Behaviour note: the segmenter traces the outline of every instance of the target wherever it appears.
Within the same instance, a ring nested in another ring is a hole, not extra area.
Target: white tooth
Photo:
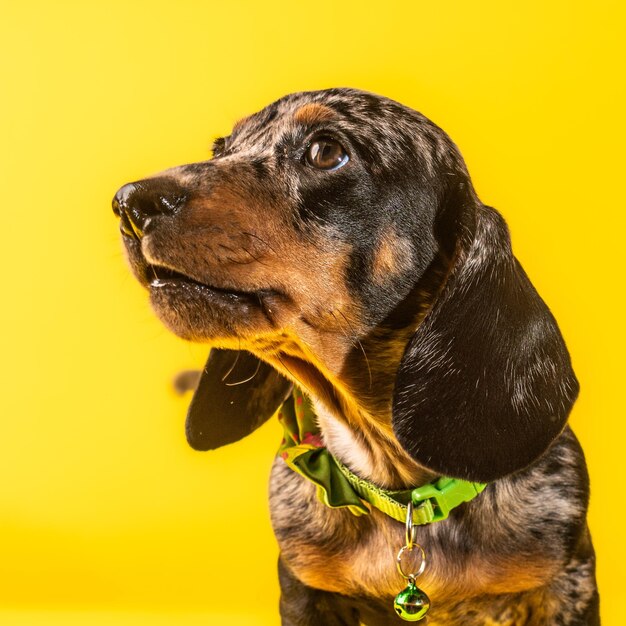
[[[159,279],[158,278],[154,278],[150,284],[153,287],[160,287],[164,286],[165,283]]]

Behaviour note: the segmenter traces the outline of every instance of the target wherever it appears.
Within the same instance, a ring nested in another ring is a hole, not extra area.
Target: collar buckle
[[[447,477],[443,477],[432,483],[424,485],[411,491],[411,500],[416,508],[414,512],[414,523],[420,524],[440,521],[447,518],[451,510],[463,503],[471,500],[484,490],[486,485],[481,483],[472,483]],[[421,522],[422,517],[426,520]]]

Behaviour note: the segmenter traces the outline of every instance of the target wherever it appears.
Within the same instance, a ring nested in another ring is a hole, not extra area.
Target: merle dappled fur
[[[213,160],[182,166],[121,188],[114,201],[132,270],[149,291],[154,310],[173,331],[188,339],[212,343],[212,351],[191,404],[187,424],[188,441],[197,449],[212,449],[245,437],[273,414],[295,382],[311,396],[327,448],[358,474],[387,488],[404,488],[444,475],[491,483],[479,498],[454,510],[447,521],[419,528],[418,539],[430,556],[423,585],[433,599],[433,608],[423,623],[459,625],[598,624],[593,550],[586,525],[588,481],[583,454],[566,422],[579,388],[556,322],[513,255],[503,217],[479,201],[458,149],[441,129],[412,109],[382,97],[346,88],[288,95],[235,125],[231,136],[215,141]],[[313,486],[276,459],[270,495],[273,526],[281,549],[281,612],[284,625],[397,623],[390,599],[403,585],[394,570],[393,553],[402,543],[402,525],[377,512],[357,518],[345,510],[331,510],[317,501]],[[306,149],[318,137],[330,137],[346,148],[348,164],[330,172],[307,166]]]

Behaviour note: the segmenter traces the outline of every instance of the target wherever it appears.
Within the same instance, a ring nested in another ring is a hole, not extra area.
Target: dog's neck
[[[386,335],[383,340],[373,334],[370,340],[364,340],[357,353],[346,348],[346,353],[334,368],[320,361],[296,337],[285,335],[282,342],[274,344],[269,352],[265,341],[261,351],[258,345],[254,352],[303,389],[312,399],[322,437],[329,451],[356,474],[386,489],[401,489],[420,485],[430,481],[434,476],[413,461],[400,445],[393,433],[391,410],[394,376],[408,340],[413,330],[408,328],[401,332],[395,332],[393,341]],[[384,346],[384,354],[377,350],[376,346]]]

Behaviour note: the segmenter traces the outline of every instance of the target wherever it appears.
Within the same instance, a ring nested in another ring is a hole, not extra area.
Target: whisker
[[[257,366],[254,372],[251,376],[246,379],[233,383],[225,383],[227,387],[228,386],[235,386],[243,384],[250,381],[256,376],[259,371],[261,365],[261,361],[257,359]]]
[[[234,369],[239,359],[240,355],[240,350],[238,350],[237,353],[235,360],[230,368],[222,378],[221,381],[224,382],[232,372]]]
[[[301,380],[296,376],[291,371],[285,364],[280,356],[280,354],[276,354],[276,356],[282,365],[296,381],[298,381],[299,385],[303,388],[305,388]]]
[[[264,239],[253,233],[243,231],[242,234],[252,237],[260,241],[276,254],[278,256],[280,256],[276,250],[267,242]]]
[[[331,314],[336,321],[339,327],[339,328],[345,337],[350,343],[353,347],[357,347],[357,345],[355,341],[351,335],[347,332],[335,314],[334,311],[330,311]]]
[[[242,250],[251,257],[251,260],[242,261],[232,258],[227,258],[226,260],[231,263],[246,265],[251,263],[254,261],[267,266],[267,264],[253,254],[248,249],[241,245]],[[222,249],[234,254],[236,251],[231,247],[221,243],[218,243],[217,246]],[[213,248],[205,243],[201,244],[206,248],[210,250]],[[267,246],[266,242],[262,242]],[[246,234],[251,234],[249,233],[243,233]]]
[[[353,328],[349,321],[340,309],[338,309],[339,314],[342,316],[350,328],[362,352],[365,359],[368,371],[369,377],[369,384],[370,390],[372,387],[372,374],[370,365],[369,360],[367,356],[363,346],[361,342],[356,335]]]
[[[242,261],[232,258],[226,258],[226,262],[235,264],[244,265],[248,265],[254,262],[254,259],[253,259]]]
[[[242,249],[255,261],[263,265],[267,266],[267,264],[262,261],[254,255],[246,248],[242,246]]]

